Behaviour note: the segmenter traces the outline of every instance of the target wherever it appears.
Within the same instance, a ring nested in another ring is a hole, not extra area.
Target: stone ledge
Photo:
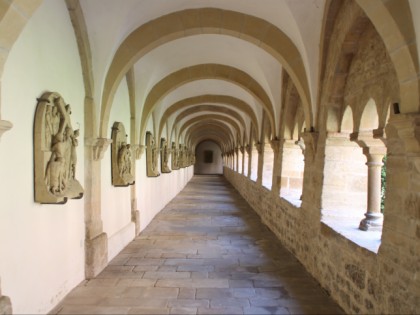
[[[358,228],[360,220],[354,220],[346,219],[346,222],[342,222],[343,219],[338,219],[324,218],[321,220],[321,224],[328,227],[332,230],[336,232],[338,236],[342,237],[354,244],[371,252],[377,255],[381,242],[382,231],[363,231]]]

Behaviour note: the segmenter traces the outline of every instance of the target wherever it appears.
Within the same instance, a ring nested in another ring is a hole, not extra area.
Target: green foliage
[[[385,202],[386,182],[386,169],[387,155],[385,155],[383,159],[383,165],[381,169],[381,210],[382,214],[384,212]]]

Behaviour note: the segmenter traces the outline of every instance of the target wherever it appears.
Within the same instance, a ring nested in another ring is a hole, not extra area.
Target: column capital
[[[278,139],[274,139],[270,141],[270,145],[274,153],[277,154],[279,153],[281,142],[282,141]]]
[[[245,151],[245,150],[244,146],[240,146],[239,149],[240,150],[243,155]]]
[[[133,152],[136,159],[137,160],[139,160],[141,158],[145,151],[146,146],[145,145],[135,144],[130,146],[133,148]]]
[[[112,139],[102,138],[85,138],[85,145],[90,147],[92,148],[93,160],[97,161],[102,160],[103,157],[109,146],[112,142]]]
[[[245,149],[248,155],[252,154],[251,153],[251,144],[250,146],[249,144],[245,146]]]
[[[255,147],[258,153],[258,154],[262,154],[264,146],[264,144],[263,143],[257,142],[256,144],[255,142]]]
[[[6,132],[10,130],[13,126],[14,125],[10,122],[5,120],[0,120],[0,139],[1,141],[1,136]]]
[[[303,139],[303,143],[302,140],[300,140],[296,141],[296,144],[300,146],[303,154],[308,153],[313,157],[315,156],[316,152],[319,133],[314,131],[310,132],[306,131],[301,134],[301,138]]]
[[[379,129],[375,130],[363,131],[355,132],[350,134],[350,140],[356,142],[359,146],[363,148],[368,147],[384,147],[386,143],[386,139],[384,137],[383,132],[378,131]]]

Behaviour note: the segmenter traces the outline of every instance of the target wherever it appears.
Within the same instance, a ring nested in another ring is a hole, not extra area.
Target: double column
[[[367,158],[367,162],[366,164],[368,168],[367,211],[365,214],[365,218],[360,222],[359,229],[365,231],[381,231],[383,224],[383,215],[381,212],[381,172],[383,164],[383,159],[386,154],[386,147],[384,143],[386,141],[382,137],[376,136],[371,132],[366,132],[364,133],[360,132],[351,135],[351,139],[359,144],[363,149],[363,153]]]

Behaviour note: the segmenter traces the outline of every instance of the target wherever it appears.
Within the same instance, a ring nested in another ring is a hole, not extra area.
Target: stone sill
[[[328,217],[322,219],[321,222],[329,227],[340,235],[358,246],[368,250],[369,251],[377,254],[380,246],[381,242],[382,231],[363,231],[358,228],[359,227],[360,219],[348,218],[334,218]]]
[[[290,204],[295,207],[300,208],[302,203],[302,200],[300,199],[301,195],[301,193],[285,192],[281,192],[280,194],[280,198],[283,199]]]

